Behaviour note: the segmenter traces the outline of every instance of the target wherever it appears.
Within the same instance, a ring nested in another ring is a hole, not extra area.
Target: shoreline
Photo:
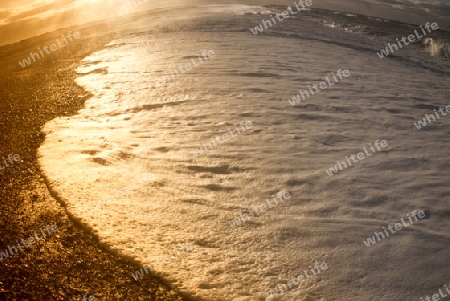
[[[81,300],[86,296],[94,296],[96,300],[186,300],[179,296],[158,278],[152,275],[138,281],[132,280],[131,273],[139,267],[135,263],[111,253],[99,243],[97,237],[83,229],[77,222],[69,217],[65,208],[51,194],[38,164],[37,150],[45,138],[40,130],[45,123],[57,117],[74,115],[82,108],[90,94],[75,83],[76,74],[75,70],[82,59],[91,53],[102,49],[112,38],[103,25],[86,26],[60,30],[13,44],[0,46],[0,54],[3,67],[0,88],[0,117],[0,128],[1,132],[0,157],[11,153],[20,155],[21,161],[0,172],[1,213],[0,224],[0,251],[20,238],[27,237],[29,233],[50,223],[57,223],[58,232],[43,241],[39,240],[30,248],[9,257],[0,264],[0,299],[41,300]],[[22,69],[17,63],[24,54],[47,43],[66,30],[77,30],[82,32],[81,39],[51,56],[45,57]]]

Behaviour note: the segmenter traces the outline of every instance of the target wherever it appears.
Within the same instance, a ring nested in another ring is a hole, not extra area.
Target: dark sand
[[[69,219],[63,207],[50,196],[36,161],[36,150],[44,139],[40,129],[46,122],[58,116],[67,116],[75,114],[83,106],[88,94],[73,82],[76,76],[75,69],[79,64],[80,60],[92,52],[101,49],[112,37],[104,34],[105,30],[100,25],[82,28],[70,28],[38,37],[19,43],[0,47],[1,74],[0,79],[0,128],[1,132],[0,157],[10,154],[20,154],[21,161],[0,171],[0,252],[16,244],[16,240],[27,239],[35,232],[49,224],[57,224],[58,230],[52,235],[0,262],[0,300],[83,300],[84,295],[93,295],[98,300],[183,300],[150,274],[136,281],[130,274],[141,268],[107,252],[100,247],[95,237],[85,232]],[[54,43],[55,39],[70,31],[81,31],[81,39],[74,42],[25,68],[21,67],[17,62],[27,57],[31,51],[36,52],[37,48]]]

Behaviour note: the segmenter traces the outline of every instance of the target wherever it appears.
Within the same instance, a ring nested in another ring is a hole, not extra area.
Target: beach
[[[413,123],[446,104],[446,79],[449,63],[443,55],[435,56],[423,42],[409,45],[382,59],[376,53],[390,41],[414,31],[417,26],[317,9],[303,10],[256,35],[251,30],[270,15],[282,14],[286,6],[217,5],[175,9],[157,14],[143,14],[127,23],[127,33],[117,37],[100,50],[84,58],[77,70],[77,83],[92,94],[77,115],[52,119],[44,125],[45,140],[38,149],[38,161],[49,188],[66,207],[69,216],[99,237],[99,242],[113,252],[142,266],[129,272],[147,278],[145,267],[172,285],[175,291],[194,300],[252,301],[257,300],[351,300],[368,301],[415,300],[444,277],[449,268],[439,264],[447,258],[446,245],[448,178],[446,147],[449,122],[444,115],[419,131]],[[364,241],[413,211],[428,212],[430,217],[387,237],[368,248]],[[269,297],[268,293],[317,262],[326,262],[328,269],[298,286]],[[448,41],[449,33],[437,29],[426,36],[436,41]],[[173,258],[169,253],[187,243],[193,249]],[[287,192],[290,200],[262,204]],[[297,95],[302,101],[293,106],[288,100]],[[215,57],[200,63],[210,51]],[[157,264],[165,257],[171,258],[163,265]],[[182,101],[163,101],[168,96]]]
[[[62,206],[49,193],[36,160],[36,150],[44,139],[41,128],[45,123],[58,116],[69,116],[75,114],[82,107],[89,94],[75,83],[75,70],[81,59],[93,52],[102,48],[112,37],[106,34],[104,26],[90,26],[77,28],[85,38],[82,43],[69,44],[67,49],[61,49],[23,69],[17,62],[41,45],[48,44],[69,30],[44,35],[25,42],[0,47],[0,54],[2,66],[0,85],[0,154],[4,156],[10,154],[18,154],[21,160],[1,171],[0,178],[1,195],[0,210],[0,252],[7,250],[23,238],[36,237],[35,243],[16,254],[3,259],[0,265],[0,300],[82,300],[86,296],[93,296],[98,300],[183,300],[153,276],[148,276],[138,282],[131,277],[130,271],[138,269],[137,265],[111,254],[98,244],[98,239],[71,220]],[[42,228],[48,224],[57,225],[57,231],[43,240]]]
[[[311,7],[289,14],[287,6],[230,4],[181,7],[130,14],[104,22],[60,30],[0,48],[5,77],[0,83],[2,144],[0,157],[2,200],[0,255],[0,291],[9,300],[94,300],[299,301],[413,301],[442,289],[449,269],[448,236],[449,161],[448,156],[450,117],[443,113],[448,101],[449,49],[450,33],[440,29],[381,58],[377,53],[398,38],[410,35],[419,25]],[[50,53],[41,47],[63,40],[65,46]]]

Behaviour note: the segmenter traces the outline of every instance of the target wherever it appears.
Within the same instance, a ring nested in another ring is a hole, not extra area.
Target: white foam
[[[415,107],[424,102],[435,105],[447,104],[441,91],[423,89],[429,86],[444,85],[444,80],[433,74],[416,79],[419,69],[391,60],[381,60],[374,54],[336,45],[331,52],[327,43],[272,37],[256,38],[248,32],[172,32],[157,36],[159,51],[149,42],[147,52],[137,46],[134,36],[114,42],[108,49],[92,54],[78,70],[83,75],[76,81],[94,95],[76,117],[54,119],[45,126],[46,139],[38,151],[39,162],[52,190],[64,201],[70,214],[98,235],[102,243],[141,264],[150,265],[183,243],[192,243],[192,250],[156,271],[180,292],[210,300],[265,300],[266,294],[317,261],[325,261],[329,268],[309,282],[290,290],[274,300],[398,300],[410,300],[423,295],[424,287],[441,287],[446,271],[449,220],[436,214],[447,210],[446,195],[449,170],[446,165],[449,120],[439,120],[430,131],[417,131],[411,124],[428,112]],[[430,208],[433,216],[367,249],[362,241],[389,222],[396,222],[409,211]],[[387,139],[390,148],[333,177],[327,176],[325,169],[377,139]],[[337,69],[349,69],[352,77],[309,98],[301,106],[293,107],[286,100]],[[260,204],[283,190],[290,192],[290,199],[233,230],[228,222],[251,206]],[[215,50],[216,57],[158,88],[154,86],[155,80],[171,67],[188,61],[203,50]],[[252,129],[196,158],[190,152],[242,121],[253,121]],[[337,37],[334,31],[303,21],[302,34],[331,40]],[[355,80],[364,74],[379,74],[377,82]],[[364,36],[339,36],[340,42],[355,43]],[[163,101],[164,97],[174,97],[177,101]],[[152,41],[153,35],[142,37]]]

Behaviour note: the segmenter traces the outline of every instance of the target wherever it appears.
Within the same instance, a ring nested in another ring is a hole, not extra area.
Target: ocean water
[[[376,53],[395,38],[413,33],[415,26],[368,17],[313,9],[302,12],[255,35],[249,30],[285,7],[272,6],[216,5],[143,13],[136,17],[125,16],[126,24],[107,21],[118,36],[101,50],[85,58],[79,67],[77,83],[93,94],[76,116],[53,119],[43,129],[47,137],[38,151],[39,161],[52,193],[65,204],[70,215],[99,237],[101,243],[112,251],[144,265],[150,266],[179,292],[196,300],[368,300],[416,300],[435,291],[448,281],[450,212],[448,208],[450,165],[448,154],[450,117],[443,116],[419,130],[413,124],[449,103],[448,78],[450,65],[446,55],[448,36],[443,32],[429,40],[402,48],[389,57],[380,59]],[[387,225],[399,222],[414,210],[427,210],[430,215],[368,247],[363,242]],[[388,146],[332,176],[325,171],[373,144],[385,139]],[[334,84],[293,106],[288,101],[302,90],[324,81],[327,76]],[[316,262],[326,263],[327,268],[298,285],[283,289],[290,279],[310,271]],[[162,266],[156,263],[183,244],[191,244],[191,251],[171,258]],[[336,81],[332,79],[339,69],[348,71],[350,75]],[[191,62],[191,69],[181,73],[179,66]],[[246,216],[246,222],[232,226],[232,221]],[[267,294],[277,288],[279,294],[271,297]],[[265,212],[256,212],[265,203]]]

